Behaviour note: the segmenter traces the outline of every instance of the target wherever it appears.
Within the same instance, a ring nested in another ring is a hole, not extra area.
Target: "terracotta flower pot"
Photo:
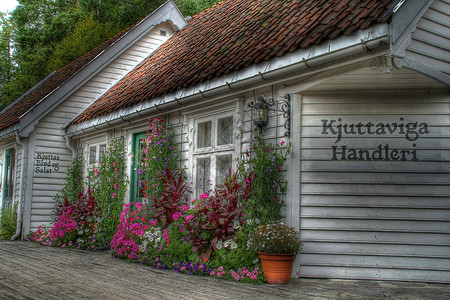
[[[295,255],[283,254],[270,254],[266,253],[258,252],[261,261],[264,274],[268,283],[275,284],[286,284],[290,281],[293,263],[296,257]]]

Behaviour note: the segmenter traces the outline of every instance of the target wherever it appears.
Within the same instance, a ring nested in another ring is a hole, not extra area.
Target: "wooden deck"
[[[109,252],[90,252],[40,246],[34,243],[17,241],[0,241],[0,299],[197,299],[254,299],[258,300],[273,299],[387,299],[450,299],[450,285],[430,285],[423,283],[412,283],[332,280],[294,279],[286,286],[268,285],[255,286],[210,278],[180,274],[169,270],[156,270],[136,264],[131,264],[119,259],[112,258]]]
[[[112,258],[109,252],[97,252],[81,251],[41,246],[30,242],[18,242],[0,241],[0,299],[7,299],[174,299],[238,299],[260,299],[293,298],[289,290],[281,291],[274,289],[260,289],[260,287],[204,277],[183,275],[169,270],[157,270],[135,264],[128,263],[120,259]]]

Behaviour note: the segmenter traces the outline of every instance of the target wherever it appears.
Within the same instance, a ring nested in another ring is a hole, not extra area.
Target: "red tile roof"
[[[41,100],[60,86],[68,79],[90,62],[100,53],[111,45],[126,33],[131,27],[130,27],[102,44],[83,55],[63,68],[57,71],[47,78],[46,80],[35,86],[28,92],[11,105],[5,108],[0,114],[0,131],[19,123],[19,118],[29,110]]]
[[[302,1],[288,0],[227,0],[193,17],[188,25],[170,39],[74,120],[74,124],[107,114],[119,109],[223,75],[303,48],[355,32],[377,23],[382,23],[381,18],[395,0],[378,1],[372,0],[306,0]]]

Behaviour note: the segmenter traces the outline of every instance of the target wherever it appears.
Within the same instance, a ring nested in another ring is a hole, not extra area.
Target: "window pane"
[[[202,193],[204,193],[210,189],[210,168],[211,162],[209,157],[204,157],[206,158],[198,158],[197,161],[196,183],[197,189],[197,196],[198,196]]]
[[[91,165],[96,163],[96,158],[97,148],[96,146],[92,146],[90,147],[89,156],[89,164]]]
[[[219,145],[224,145],[233,143],[233,117],[226,117],[228,118],[223,118],[218,120],[218,125],[217,134],[218,138],[217,143]]]
[[[197,147],[199,148],[210,147],[211,145],[211,121],[207,121],[209,122],[198,123],[198,128]]]
[[[226,180],[229,174],[229,170],[232,166],[232,156],[233,155],[230,154],[226,155],[221,155],[217,156],[216,161],[216,185],[223,184]]]
[[[106,144],[103,144],[99,145],[99,163],[101,163],[103,161],[104,153],[106,149]]]

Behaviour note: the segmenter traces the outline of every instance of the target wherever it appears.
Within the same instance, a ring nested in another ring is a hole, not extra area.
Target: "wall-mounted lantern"
[[[252,109],[252,118],[254,125],[258,127],[260,135],[262,133],[262,129],[268,124],[268,116],[269,106],[273,106],[273,100],[272,103],[268,102],[261,96],[260,95],[255,102],[252,101],[249,105]]]
[[[269,99],[265,100],[263,96],[259,96],[256,101],[249,102],[248,106],[252,108],[252,118],[254,125],[258,127],[260,135],[262,133],[262,129],[268,124],[269,110],[283,112],[283,116],[286,120],[284,126],[287,130],[284,135],[286,136],[290,136],[290,95],[286,94],[284,99],[279,100]],[[281,111],[276,108],[271,108],[275,103],[278,106],[279,103],[281,103]]]

